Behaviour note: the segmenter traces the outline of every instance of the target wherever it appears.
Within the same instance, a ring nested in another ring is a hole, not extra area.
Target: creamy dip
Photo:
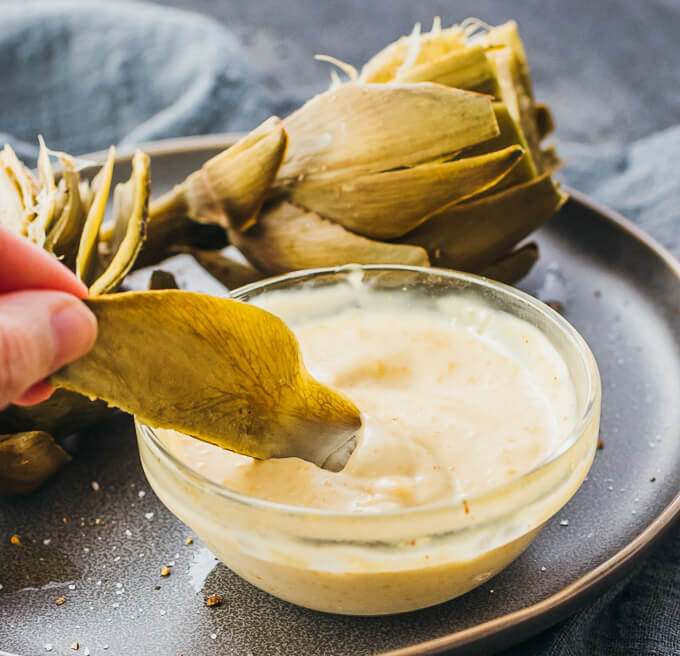
[[[333,473],[296,458],[257,461],[171,431],[159,431],[169,448],[182,460],[209,479],[246,495],[291,505],[356,513],[385,511],[470,498],[504,484],[539,466],[556,450],[574,424],[576,409],[575,391],[565,363],[548,340],[528,322],[486,306],[472,298],[454,296],[416,305],[395,293],[364,292],[359,303],[347,308],[347,290],[343,289],[269,293],[258,300],[258,304],[283,317],[297,334],[307,368],[317,379],[345,393],[362,410],[363,422],[356,448],[344,470]]]

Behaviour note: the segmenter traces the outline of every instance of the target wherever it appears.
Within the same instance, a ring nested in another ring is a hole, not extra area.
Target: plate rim
[[[459,631],[404,647],[377,653],[376,656],[400,656],[431,655],[446,652],[453,653],[466,648],[498,647],[505,637],[508,647],[543,631],[569,616],[602,591],[619,581],[654,548],[680,515],[680,492],[678,492],[664,509],[635,537],[609,558],[554,594],[532,605]],[[238,133],[217,133],[206,135],[166,138],[133,145],[123,144],[117,149],[116,162],[124,161],[131,158],[136,148],[140,148],[152,157],[190,153],[230,146],[243,135]],[[626,232],[658,257],[680,282],[680,262],[668,249],[623,215],[567,185],[561,185],[569,195],[569,200],[597,213],[609,222]],[[95,151],[80,157],[96,161],[104,161],[108,151]]]

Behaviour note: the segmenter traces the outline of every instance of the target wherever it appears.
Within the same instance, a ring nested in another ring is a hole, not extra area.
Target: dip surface
[[[547,339],[529,323],[481,304],[478,300],[453,296],[433,301],[429,310],[394,293],[364,292],[359,307],[346,307],[346,291],[312,290],[266,294],[257,304],[281,316],[297,334],[307,368],[317,379],[345,393],[362,411],[364,424],[358,436],[358,444],[344,470],[333,474],[296,458],[257,461],[171,431],[157,431],[175,455],[208,478],[245,495],[285,504],[345,512],[379,512],[450,501],[461,501],[500,486],[542,464],[560,445],[575,422],[576,394],[565,363]]]

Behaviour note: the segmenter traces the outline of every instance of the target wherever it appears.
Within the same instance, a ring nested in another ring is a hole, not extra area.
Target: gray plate
[[[543,258],[522,286],[546,301],[560,301],[565,314],[589,342],[600,365],[604,389],[602,428],[603,450],[598,452],[591,474],[575,497],[549,524],[527,552],[497,577],[461,598],[428,610],[393,617],[357,618],[326,615],[290,605],[261,592],[231,573],[200,543],[184,544],[190,532],[161,505],[143,478],[130,419],[122,415],[79,438],[80,455],[37,494],[0,503],[0,649],[25,656],[42,653],[73,654],[71,643],[80,643],[79,653],[127,655],[146,654],[360,655],[393,650],[399,654],[492,652],[550,626],[632,569],[680,511],[680,404],[680,266],[663,250],[621,218],[576,195],[538,236]],[[212,137],[152,144],[154,189],[161,192],[198,165],[229,139]],[[224,605],[207,609],[203,600],[213,592],[223,596]],[[171,564],[172,575],[162,579],[160,568]],[[10,545],[11,534],[20,535],[22,546]]]

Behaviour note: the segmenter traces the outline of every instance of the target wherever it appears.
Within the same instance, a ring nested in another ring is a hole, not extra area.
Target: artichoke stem
[[[149,213],[149,222],[160,222],[185,217],[189,209],[183,185],[176,185],[173,189],[151,202]]]

